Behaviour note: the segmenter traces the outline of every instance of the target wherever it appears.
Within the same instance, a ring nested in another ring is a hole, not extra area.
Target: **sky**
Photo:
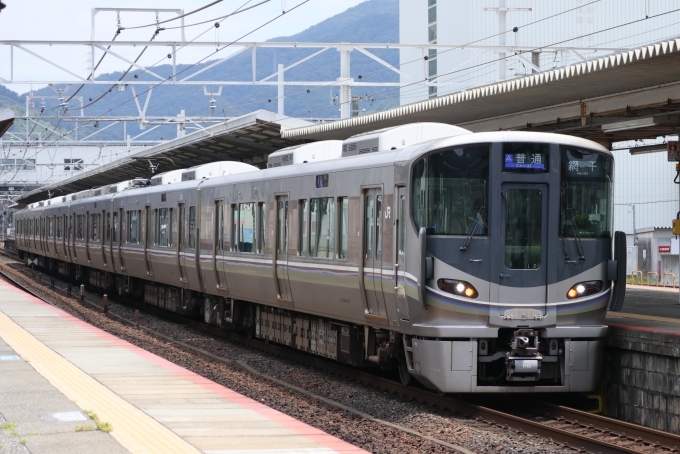
[[[221,2],[185,18],[185,25],[211,20],[205,24],[185,28],[186,39],[191,40],[204,33],[198,40],[211,43],[210,46],[182,50],[177,53],[177,63],[193,63],[215,51],[216,47],[237,39],[287,11],[284,15],[246,37],[242,41],[265,41],[274,37],[292,35],[360,3],[365,0],[310,0],[292,11],[292,9],[306,0],[270,0],[254,8],[224,20],[218,29],[214,28],[212,19],[234,12],[244,6],[248,8],[266,0],[222,0]],[[83,41],[91,38],[92,12],[94,8],[154,8],[183,9],[185,14],[210,3],[215,0],[85,0],[3,0],[7,6],[0,14],[0,41],[11,40],[72,40]],[[83,77],[87,77],[91,67],[90,49],[84,46],[44,46],[30,46],[32,51]],[[68,74],[19,49],[14,48],[14,80],[58,80]],[[95,40],[110,40],[117,30],[116,12],[98,12],[95,17]],[[155,24],[155,12],[121,12],[121,26],[126,27]],[[155,29],[153,25],[142,29],[124,30],[116,40],[149,40]],[[166,47],[146,51],[140,64],[151,66],[157,62],[168,63]],[[0,45],[0,78],[10,79],[9,46]],[[115,58],[104,59],[97,73],[127,69],[127,64]],[[180,30],[165,29],[156,39],[166,41],[181,40]],[[115,52],[133,61],[137,56],[140,49],[131,47],[116,47]],[[27,93],[32,86],[25,84],[3,84],[17,93]],[[159,15],[161,21],[177,17],[176,13],[166,12]],[[226,49],[210,59],[221,58],[232,50]],[[181,21],[177,20],[160,26],[163,27],[178,26]],[[36,84],[33,88],[37,89],[46,86]]]

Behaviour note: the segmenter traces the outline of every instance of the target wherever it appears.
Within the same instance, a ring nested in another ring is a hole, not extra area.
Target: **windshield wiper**
[[[460,248],[461,251],[466,251],[468,248],[471,241],[471,239],[481,219],[481,214],[482,210],[486,207],[482,206],[481,206],[477,214],[469,232],[464,243]]]
[[[581,262],[585,261],[585,257],[580,239],[578,235],[573,217],[570,209],[564,210],[568,213],[569,221],[571,225],[573,234],[577,247],[578,255],[579,253],[578,260]],[[570,263],[578,263],[575,261],[568,261],[569,257],[566,251],[566,246],[565,249],[565,262]]]

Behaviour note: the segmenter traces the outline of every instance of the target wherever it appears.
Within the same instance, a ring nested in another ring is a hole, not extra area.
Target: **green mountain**
[[[295,35],[275,38],[270,41],[303,42],[399,42],[398,0],[368,0]],[[147,115],[176,116],[182,109],[190,116],[211,115],[208,96],[203,93],[203,86],[176,86],[165,84],[154,88]],[[259,109],[276,110],[277,86],[223,86],[222,93],[216,100],[215,116],[239,116]],[[298,117],[329,118],[339,116],[338,108],[330,99],[338,94],[338,87],[315,87],[311,86],[286,86],[285,114]],[[84,111],[91,115],[138,115],[131,90],[107,92],[107,86],[86,86],[77,94],[96,101]],[[332,81],[339,76],[340,55],[332,48],[320,55],[287,71],[286,79],[311,81]],[[257,54],[257,78],[261,79],[274,73],[279,63],[289,65],[319,50],[317,49],[283,49],[259,48]],[[252,80],[251,52],[245,52],[222,64],[207,70],[192,80]],[[356,81],[359,74],[367,74],[361,81],[385,82],[398,80],[398,74],[386,69],[370,74],[385,67],[357,51],[353,51],[351,57],[351,73]],[[360,109],[371,112],[399,105],[398,90],[393,90],[372,101],[360,101]],[[0,85],[0,107],[5,104],[19,114],[25,111],[24,94],[20,97]],[[147,138],[174,137],[177,129],[173,126],[165,126],[147,134]],[[391,64],[398,64],[398,50],[374,50],[375,55]],[[122,139],[122,125],[116,125],[94,137],[102,139]],[[188,74],[206,67],[216,60],[211,60],[196,65],[188,69],[189,65],[178,65],[178,72],[186,70]],[[136,80],[158,80],[136,70],[122,80]],[[361,96],[385,90],[379,87],[369,87],[352,93]],[[166,64],[153,67],[153,71],[160,75],[170,74],[171,66]],[[35,92],[35,96],[54,94],[47,86]],[[128,124],[127,133],[134,136],[139,133],[138,126]],[[123,72],[103,75],[109,80],[121,77]],[[74,126],[62,122],[59,129],[69,129]],[[294,14],[304,14],[304,7]],[[145,89],[138,87],[137,94]],[[24,127],[17,123],[13,128]],[[95,130],[88,128],[88,134]],[[218,53],[215,58],[223,58]]]

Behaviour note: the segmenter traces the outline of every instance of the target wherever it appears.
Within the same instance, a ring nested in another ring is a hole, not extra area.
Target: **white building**
[[[423,44],[458,45],[459,49],[437,52],[435,48],[425,52],[413,49],[400,50],[401,83],[411,84],[401,89],[401,105],[408,104],[439,95],[528,74],[536,70],[531,63],[544,70],[607,54],[618,48],[635,47],[677,36],[677,24],[680,20],[680,12],[666,13],[677,9],[677,0],[602,0],[596,3],[589,0],[564,0],[558,1],[530,0],[400,0],[400,42],[404,44]],[[502,55],[498,49],[479,49],[462,47],[470,44],[495,46],[503,44],[511,46],[528,46],[537,50],[535,55],[525,53],[523,61],[512,52]],[[537,52],[545,46],[581,49],[575,52],[566,50]],[[424,79],[437,86],[425,86]]]
[[[615,160],[614,203],[614,229],[626,232],[629,250],[628,271],[635,269],[641,270],[646,278],[648,272],[656,272],[662,280],[664,272],[671,272],[680,279],[680,269],[677,239],[671,233],[672,220],[677,216],[680,209],[679,201],[680,185],[673,183],[676,176],[675,163],[668,161],[666,152],[660,152],[637,155],[631,155],[627,149],[613,151]]]

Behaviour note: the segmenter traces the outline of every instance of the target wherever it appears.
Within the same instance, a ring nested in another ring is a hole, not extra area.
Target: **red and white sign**
[[[670,245],[668,246],[658,246],[658,249],[659,253],[670,253],[671,251],[671,247]]]
[[[679,147],[678,146],[678,141],[668,141],[667,143],[668,161],[671,162],[676,162],[680,161],[680,155],[678,152]]]

